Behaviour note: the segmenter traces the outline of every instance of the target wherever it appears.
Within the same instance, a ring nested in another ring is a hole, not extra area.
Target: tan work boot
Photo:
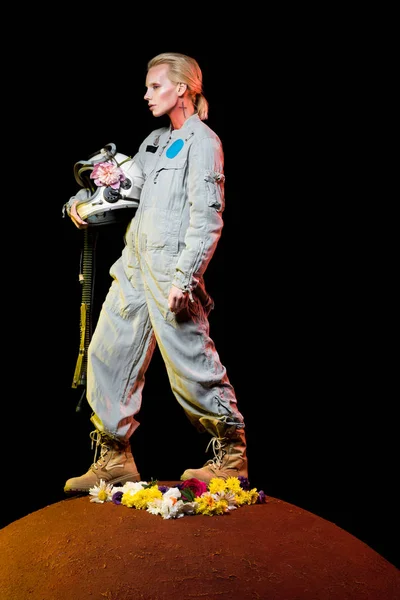
[[[88,493],[93,486],[100,484],[102,478],[106,483],[115,485],[117,484],[122,485],[128,481],[140,481],[140,475],[136,466],[131,450],[129,442],[122,442],[108,436],[104,433],[96,430],[90,434],[92,441],[96,443],[95,461],[84,475],[68,479],[64,487],[64,492],[68,494],[75,494]],[[96,461],[98,446],[100,446],[100,458]]]
[[[199,469],[187,469],[182,475],[180,479],[184,481],[188,479],[195,478],[208,484],[212,478],[221,478],[225,480],[229,477],[241,477],[248,478],[248,466],[246,452],[246,445],[245,434],[243,429],[236,428],[234,432],[228,436],[224,437],[213,437],[207,447],[206,452],[211,444],[214,454],[214,458],[207,461],[203,467]]]

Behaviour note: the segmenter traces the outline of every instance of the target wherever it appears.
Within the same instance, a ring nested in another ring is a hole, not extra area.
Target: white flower
[[[153,514],[157,514],[161,515],[164,519],[175,518],[177,510],[174,506],[179,502],[183,501],[177,501],[176,497],[173,496],[165,498],[165,494],[162,499],[156,499],[148,503],[147,510]]]
[[[147,482],[143,481],[137,482],[133,482],[129,481],[124,484],[122,488],[118,488],[118,491],[122,491],[124,493],[128,491],[135,492],[139,491],[145,488],[148,484]],[[115,487],[114,490],[115,492]]]
[[[163,501],[162,499],[155,499],[149,502],[146,510],[150,513],[154,515],[161,515],[161,509]]]
[[[178,499],[181,498],[181,491],[177,488],[172,488],[174,487],[170,488],[163,494],[163,498],[166,500],[172,498]]]
[[[178,488],[170,488],[164,493],[162,498],[156,498],[148,503],[146,510],[153,515],[161,515],[163,519],[174,519],[184,515],[181,508],[184,503],[180,498],[182,494]]]
[[[211,495],[217,502],[223,499],[228,502],[228,506],[227,509],[229,510],[233,510],[237,508],[237,504],[236,497],[235,493],[230,491],[221,491]]]
[[[100,503],[111,501],[112,495],[114,492],[112,484],[107,484],[102,478],[99,485],[96,485],[89,490],[89,495],[93,497],[89,501],[91,502]]]
[[[169,488],[163,495],[163,499],[155,499],[148,503],[147,510],[150,514],[160,515],[165,519],[178,518],[182,517],[186,514],[194,514],[195,510],[195,503],[185,502],[181,501],[181,491],[177,488]]]

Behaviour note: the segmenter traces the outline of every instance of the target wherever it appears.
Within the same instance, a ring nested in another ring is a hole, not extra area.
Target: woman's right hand
[[[69,214],[70,217],[73,222],[78,229],[84,229],[88,227],[88,223],[83,220],[82,220],[77,211],[77,205],[79,201],[80,200],[75,200],[70,209]]]

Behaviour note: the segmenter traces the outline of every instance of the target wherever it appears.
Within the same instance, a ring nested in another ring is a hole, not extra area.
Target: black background
[[[204,93],[210,104],[208,125],[220,135],[225,151],[226,196],[225,229],[206,276],[207,286],[216,303],[210,317],[211,333],[237,395],[246,422],[250,483],[270,496],[292,503],[333,522],[369,545],[396,565],[398,520],[395,398],[389,383],[394,363],[383,338],[387,321],[380,300],[376,251],[378,232],[372,221],[365,223],[365,207],[360,203],[360,174],[353,121],[343,121],[343,91],[326,79],[327,66],[305,39],[274,36],[262,52],[242,44],[235,33],[227,46],[219,37],[217,22],[200,38],[193,33],[189,44],[176,34],[161,42],[158,34],[145,27],[141,47],[133,37],[108,30],[92,36],[84,24],[71,22],[67,37],[55,25],[26,45],[9,92],[13,151],[2,167],[15,174],[4,179],[3,239],[7,242],[3,260],[5,411],[6,502],[2,512],[2,526],[63,498],[64,481],[87,470],[93,459],[89,436],[89,408],[75,412],[82,390],[71,387],[78,351],[81,290],[78,278],[83,234],[61,215],[62,205],[77,191],[72,166],[112,141],[123,154],[133,155],[144,137],[165,121],[152,117],[144,100],[147,61],[160,51],[180,51],[196,57],[203,71]],[[158,350],[148,370],[138,430],[130,441],[143,479],[176,480],[185,468],[203,465],[208,437],[199,435],[186,419],[171,392]],[[108,268],[121,252],[123,227],[115,225],[101,229],[96,252],[95,315],[109,286]]]

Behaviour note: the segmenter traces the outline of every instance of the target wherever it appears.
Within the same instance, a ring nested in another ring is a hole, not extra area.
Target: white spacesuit
[[[129,440],[139,423],[134,419],[141,406],[145,374],[157,343],[166,367],[172,391],[189,419],[197,429],[211,434],[214,456],[202,469],[186,470],[181,479],[194,477],[206,481],[213,477],[247,476],[247,463],[243,416],[238,409],[235,393],[209,333],[208,315],[213,304],[205,289],[203,276],[214,253],[223,228],[224,192],[224,162],[222,146],[218,137],[195,113],[177,130],[166,127],[155,130],[144,140],[133,160],[142,172],[144,181],[137,210],[126,231],[124,248],[121,256],[109,269],[113,280],[103,306],[88,349],[87,398],[93,411],[92,420],[96,428],[95,437],[102,447],[101,459],[97,469],[94,464],[84,476],[67,480],[65,492],[86,492],[94,483],[94,475],[115,484],[140,477],[130,453]],[[168,297],[171,284],[189,293],[188,309],[174,314],[168,309]]]

